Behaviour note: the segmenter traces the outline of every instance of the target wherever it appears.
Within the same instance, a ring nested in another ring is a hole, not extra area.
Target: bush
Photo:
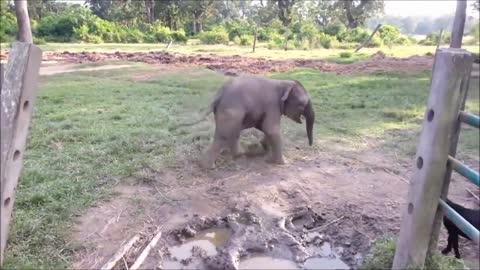
[[[188,41],[188,37],[186,35],[185,31],[182,29],[178,29],[180,30],[173,31],[171,32],[171,36],[174,41],[181,43],[186,43]]]
[[[220,29],[216,29],[214,30],[200,33],[199,37],[200,41],[204,44],[228,44],[229,40],[229,38],[228,33],[224,30]]]
[[[16,17],[12,13],[6,12],[0,12],[0,42],[7,42],[11,40],[16,34],[16,28],[17,30],[16,21]]]
[[[33,44],[38,45],[45,45],[47,43],[45,39],[41,38],[33,37]]]
[[[285,37],[277,33],[273,33],[270,35],[270,39],[268,43],[268,49],[280,48],[284,48]]]
[[[374,269],[391,269],[393,263],[393,259],[395,254],[395,238],[391,236],[386,236],[374,242],[369,252],[366,257],[364,264],[359,268],[365,270]],[[425,269],[443,269],[447,270],[452,269],[464,269],[466,268],[463,261],[456,259],[452,257],[443,256],[436,254],[431,257],[426,259],[425,265]]]
[[[439,32],[433,32],[429,34],[428,34],[425,39],[419,42],[419,44],[428,46],[432,46],[437,44],[437,41],[439,37]],[[450,41],[450,33],[446,32],[443,32],[442,34],[442,38],[440,42],[440,44],[448,44]]]
[[[389,25],[383,25],[379,28],[378,33],[380,38],[383,42],[384,44],[388,45],[397,44],[397,41],[400,37],[400,32],[396,27]]]
[[[352,53],[350,52],[341,52],[340,55],[341,58],[350,58],[352,55]]]
[[[321,33],[317,35],[313,43],[314,47],[318,49],[319,45],[323,48],[328,49],[332,48],[333,46],[337,41],[336,37],[332,36],[322,33]]]
[[[239,37],[240,38],[243,36],[253,35],[254,31],[254,30],[251,24],[250,24],[245,20],[227,20],[225,23],[225,29],[228,34],[229,40],[233,41],[235,37]]]
[[[144,35],[140,30],[136,29],[128,29],[126,39],[127,43],[142,43],[144,40]],[[157,38],[158,40],[158,37]]]
[[[344,42],[353,42],[360,43],[367,39],[368,38],[370,34],[365,30],[361,28],[357,27],[357,28],[352,29],[342,33],[339,37],[339,41]]]
[[[383,44],[383,42],[381,38],[375,35],[376,36],[373,36],[371,40],[369,42],[367,46],[368,47],[372,48],[373,47],[381,47]]]
[[[337,37],[337,39],[345,32],[347,31],[346,27],[343,23],[337,22],[329,24],[322,29],[323,33],[324,33],[328,35]]]
[[[160,26],[157,26],[153,27],[152,32],[155,37],[157,40],[157,41],[165,43],[170,42],[172,39],[172,37],[170,29],[167,27],[159,25]]]

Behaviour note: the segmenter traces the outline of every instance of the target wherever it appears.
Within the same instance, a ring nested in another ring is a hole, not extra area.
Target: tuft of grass
[[[352,55],[352,53],[347,51],[348,52],[341,52],[340,55],[341,58],[350,58]]]
[[[375,241],[366,257],[364,262],[360,269],[365,270],[370,270],[391,269],[395,253],[396,239],[392,236],[385,236]],[[455,269],[468,269],[464,262],[453,257],[439,255],[437,251],[434,255],[427,258],[425,264],[425,269],[440,269],[444,270]]]

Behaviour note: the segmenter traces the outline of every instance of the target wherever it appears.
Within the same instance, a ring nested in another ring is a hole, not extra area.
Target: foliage
[[[423,45],[432,46],[437,44],[439,37],[440,32],[432,32],[425,37],[425,39],[420,41],[419,44]],[[444,32],[442,33],[442,37],[440,43],[441,44],[448,44],[450,41],[450,33],[446,32]]]
[[[238,20],[229,20],[225,21],[225,29],[228,33],[229,37],[230,38],[228,39],[233,41],[235,37],[240,37],[246,35],[253,35],[254,31],[253,27],[245,20],[240,20],[236,19]]]
[[[362,42],[369,37],[370,34],[365,30],[361,28],[357,27],[358,28],[351,29],[342,33],[338,38],[340,41],[345,42],[355,42],[360,43]]]
[[[395,238],[392,236],[386,236],[375,241],[372,246],[368,255],[367,255],[364,263],[360,268],[364,270],[383,269],[391,269],[395,252]],[[425,269],[443,269],[447,270],[460,269],[464,269],[466,268],[462,260],[455,259],[454,257],[443,256],[437,253],[430,257],[427,258],[425,264]]]
[[[249,46],[253,44],[253,37],[248,35],[242,35],[239,37],[240,36],[235,36],[234,40],[233,40],[236,45]]]
[[[229,38],[228,33],[224,30],[226,29],[218,28],[213,30],[205,32],[200,33],[199,36],[200,41],[204,44],[228,44],[229,40]]]
[[[340,55],[341,58],[348,58],[352,56],[352,53],[350,52],[341,52]]]
[[[181,43],[186,43],[188,41],[188,37],[186,35],[185,31],[182,29],[178,29],[180,30],[173,31],[171,32],[171,36],[174,41]]]
[[[396,28],[394,26],[388,25],[382,25],[378,30],[378,34],[383,42],[385,44],[389,45],[397,43],[400,37],[400,31]]]
[[[337,22],[329,24],[322,29],[322,30],[324,33],[329,35],[338,37],[342,35],[347,30],[345,25],[341,23]]]
[[[0,42],[7,42],[14,38],[16,31],[17,26],[16,23],[16,16],[12,14],[13,13],[0,11]]]

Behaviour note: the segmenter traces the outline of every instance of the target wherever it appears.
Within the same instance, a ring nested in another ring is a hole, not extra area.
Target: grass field
[[[418,45],[406,46],[384,46],[380,48],[365,48],[349,57],[343,58],[339,55],[343,52],[353,52],[355,49],[324,49],[302,50],[290,50],[286,51],[275,49],[272,50],[268,49],[265,43],[260,43],[253,54],[251,46],[219,45],[200,45],[194,42],[185,45],[179,44],[175,44],[167,51],[188,54],[203,54],[230,55],[239,55],[249,57],[261,57],[280,60],[291,59],[320,59],[342,63],[350,63],[367,58],[381,50],[386,56],[403,58],[415,55],[420,55],[433,54],[435,50],[435,46],[422,46]],[[39,46],[44,52],[61,52],[65,51],[76,52],[86,51],[95,52],[141,52],[160,51],[165,49],[166,44],[92,44],[51,43]],[[463,48],[478,54],[480,51],[479,45],[473,46],[463,46]],[[2,44],[2,48],[8,48],[7,44]]]
[[[25,160],[25,165],[19,184],[5,268],[56,268],[68,266],[75,251],[82,248],[69,241],[68,233],[74,218],[96,202],[111,195],[110,187],[126,177],[135,177],[135,173],[145,166],[164,168],[174,160],[176,146],[197,144],[206,147],[214,127],[213,122],[198,140],[193,140],[199,134],[182,134],[172,127],[208,105],[211,97],[224,78],[215,72],[205,69],[192,69],[162,74],[147,65],[134,63],[129,69],[79,72],[43,77],[35,108]],[[322,148],[339,145],[352,151],[360,151],[371,148],[408,158],[415,154],[416,139],[424,112],[430,79],[428,72],[412,76],[393,74],[368,75],[348,77],[324,74],[308,69],[301,69],[287,73],[271,75],[276,78],[295,78],[303,83],[311,95],[316,113],[315,144]],[[157,49],[151,45],[78,45],[52,44],[42,47],[46,50],[90,50],[101,51]],[[466,128],[461,141],[460,153],[478,158],[479,131]],[[262,49],[257,53],[274,58],[302,57],[329,57],[325,50],[286,53]],[[472,83],[467,109],[479,115],[478,81]],[[292,143],[302,128],[290,121],[283,121],[287,144]],[[408,52],[391,49],[385,51],[404,57]],[[144,80],[134,79],[146,74],[155,74],[154,79]],[[188,49],[181,47],[174,50],[195,52],[200,46]],[[416,51],[420,55],[432,48],[422,47],[423,51]],[[232,51],[222,50],[222,53],[236,53]],[[415,52],[412,46],[408,53]],[[246,49],[239,53],[248,54]],[[365,50],[371,53],[377,50]]]

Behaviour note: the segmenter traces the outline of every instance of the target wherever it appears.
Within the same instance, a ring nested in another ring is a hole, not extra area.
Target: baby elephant
[[[301,124],[301,114],[306,118],[306,129],[309,145],[313,143],[312,132],[315,116],[310,99],[304,87],[298,81],[269,79],[250,76],[239,76],[228,81],[220,88],[211,104],[210,110],[207,114],[213,111],[216,125],[213,143],[206,152],[205,158],[201,160],[200,165],[205,168],[212,168],[221,151],[226,148],[230,149],[234,157],[242,154],[239,143],[240,132],[244,129],[255,128],[265,133],[261,143],[264,148],[271,148],[271,156],[266,160],[271,163],[285,164],[282,154],[282,141],[280,129],[280,121],[282,114]]]
[[[442,254],[447,254],[451,251],[453,247],[456,258],[460,259],[460,255],[458,243],[459,239],[459,235],[468,239],[471,240],[468,236],[461,231],[448,217],[444,216],[443,219],[443,223],[448,232],[448,243],[446,249],[442,250]],[[467,221],[472,224],[475,228],[480,229],[480,209],[469,209],[455,203],[447,199],[446,203],[452,208]]]

